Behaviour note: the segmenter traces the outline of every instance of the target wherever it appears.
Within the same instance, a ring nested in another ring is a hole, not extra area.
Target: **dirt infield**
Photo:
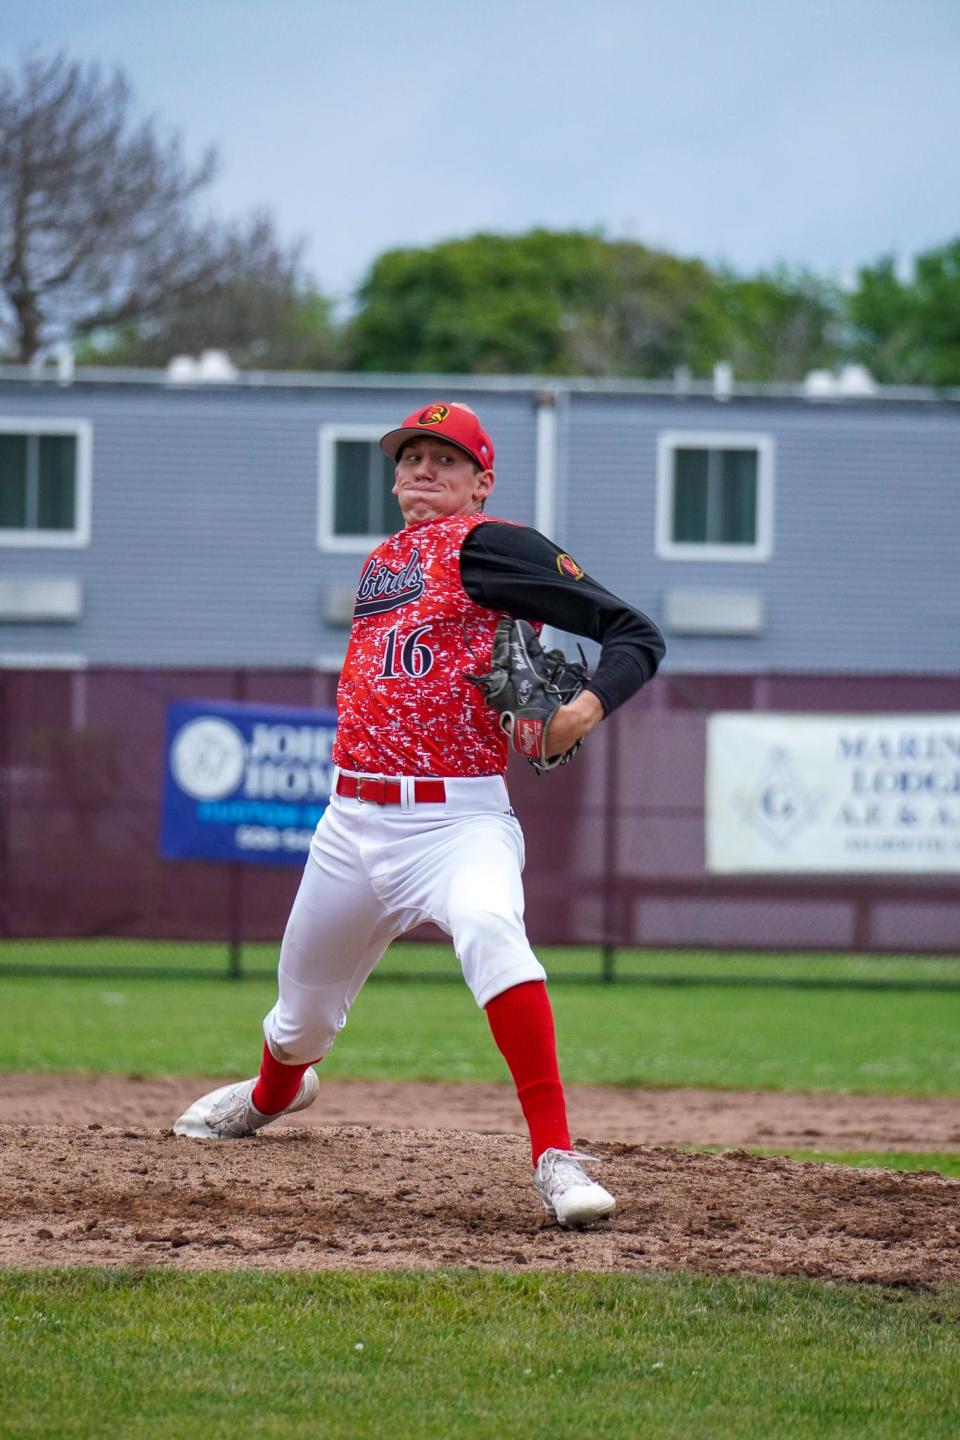
[[[960,1150],[960,1116],[952,1101],[570,1087],[571,1115],[578,1140],[603,1161],[595,1173],[619,1196],[616,1218],[588,1235],[563,1232],[546,1215],[530,1182],[529,1156],[508,1086],[383,1085],[327,1081],[316,1106],[247,1141],[223,1145],[175,1139],[170,1120],[210,1081],[0,1075],[0,1265],[80,1264],[307,1270],[455,1265],[484,1268],[585,1269],[622,1272],[655,1269],[806,1276],[913,1286],[960,1280],[960,1183],[929,1172],[901,1173],[757,1158],[737,1148],[722,1155],[691,1154],[669,1147],[686,1144],[834,1149]]]
[[[566,1087],[571,1126],[580,1135],[639,1144],[687,1145],[851,1151],[960,1152],[960,1105],[955,1099],[921,1099],[908,1097],[570,1085]],[[389,1128],[449,1129],[498,1134],[524,1134],[523,1122],[510,1084],[375,1082],[323,1079],[320,1100],[309,1110],[278,1124],[303,1126],[380,1125]],[[200,1077],[152,1078],[0,1073],[0,1123],[166,1127],[192,1100],[223,1081]]]

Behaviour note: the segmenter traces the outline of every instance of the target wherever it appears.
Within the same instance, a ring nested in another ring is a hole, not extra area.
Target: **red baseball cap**
[[[380,448],[389,457],[395,460],[403,444],[417,435],[425,434],[448,442],[463,450],[485,470],[494,468],[494,446],[474,411],[467,406],[456,402],[434,402],[408,416],[400,428],[388,432],[380,441]]]

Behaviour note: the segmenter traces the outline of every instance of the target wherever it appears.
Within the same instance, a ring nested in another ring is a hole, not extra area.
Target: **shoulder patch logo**
[[[430,406],[419,415],[417,423],[421,425],[439,425],[449,416],[450,412],[448,405],[438,403]]]
[[[556,559],[557,567],[561,574],[565,575],[575,580],[579,580],[583,578],[585,572],[569,554],[565,553],[561,553]]]

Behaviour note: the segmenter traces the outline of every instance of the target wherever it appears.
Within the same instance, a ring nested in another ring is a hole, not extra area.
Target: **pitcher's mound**
[[[593,1172],[619,1199],[614,1219],[591,1233],[565,1232],[547,1215],[532,1184],[529,1151],[523,1138],[452,1130],[295,1126],[262,1132],[251,1140],[222,1143],[178,1139],[167,1129],[104,1127],[0,1125],[0,1264],[22,1267],[83,1264],[303,1270],[451,1266],[623,1272],[662,1269],[816,1277],[915,1286],[960,1280],[960,1183],[931,1173],[902,1173],[758,1158],[741,1151],[710,1155],[578,1138],[577,1144],[601,1158]]]

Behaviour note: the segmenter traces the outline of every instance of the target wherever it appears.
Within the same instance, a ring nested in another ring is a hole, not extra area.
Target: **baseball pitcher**
[[[504,777],[510,747],[544,771],[569,760],[590,730],[655,674],[665,649],[658,627],[589,577],[571,557],[536,531],[486,515],[485,506],[495,484],[493,443],[472,409],[440,401],[415,412],[381,439],[381,449],[396,462],[394,487],[405,525],[370,554],[360,573],[350,641],[339,685],[334,784],[330,803],[318,825],[281,945],[276,1003],[264,1021],[265,1040],[259,1076],[218,1089],[196,1101],[173,1125],[178,1135],[223,1140],[248,1137],[280,1115],[302,1110],[316,1099],[320,1086],[315,1070],[346,1023],[351,1004],[392,940],[426,921],[450,934],[462,972],[512,1075],[530,1135],[535,1184],[547,1210],[564,1226],[589,1226],[614,1211],[615,1197],[588,1175],[570,1140],[545,971],[528,944],[523,917],[524,836],[510,805]],[[601,656],[594,674],[539,644],[543,624],[600,641]]]

